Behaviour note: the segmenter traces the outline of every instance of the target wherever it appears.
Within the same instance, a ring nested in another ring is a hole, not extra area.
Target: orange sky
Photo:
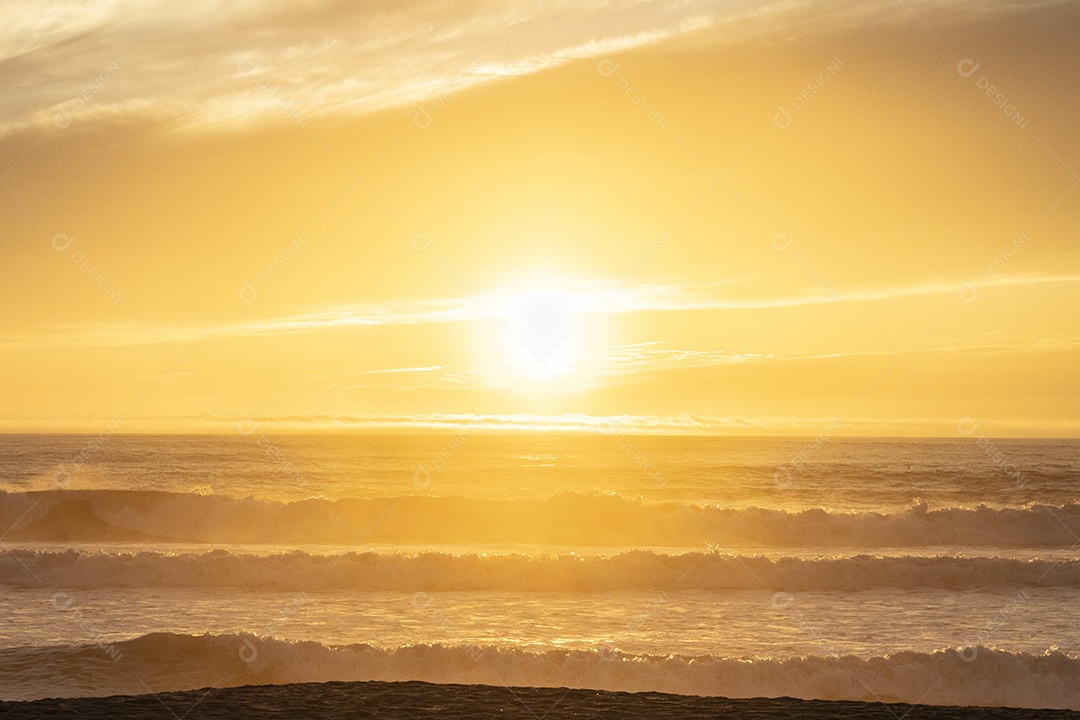
[[[957,435],[957,422],[974,417],[987,435],[1079,435],[1080,141],[1080,6],[1074,3],[870,2],[823,10],[809,3],[611,2],[591,3],[442,2],[407,10],[394,3],[240,4],[230,9],[164,4],[135,13],[121,3],[53,3],[0,10],[0,213],[4,259],[0,267],[0,431],[97,431],[118,421],[124,431],[234,431],[238,420],[254,419],[275,430],[496,427],[776,434]]]

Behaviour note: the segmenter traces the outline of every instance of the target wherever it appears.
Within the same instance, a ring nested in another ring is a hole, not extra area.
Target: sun
[[[503,361],[521,381],[538,382],[554,381],[566,384],[583,358],[584,342],[584,324],[590,307],[580,294],[561,290],[540,289],[509,295],[501,304],[498,315]]]
[[[503,347],[508,359],[523,372],[528,372],[529,377],[569,373],[579,358],[582,344],[579,329],[586,311],[579,299],[571,293],[547,290],[536,290],[507,298],[500,320],[504,327]]]
[[[477,357],[474,371],[486,379],[486,384],[503,398],[508,395],[525,396],[532,407],[554,407],[569,400],[580,399],[579,394],[596,386],[606,376],[616,314],[610,303],[600,301],[601,281],[561,277],[547,273],[519,279],[513,284],[483,295],[483,316],[473,326]]]

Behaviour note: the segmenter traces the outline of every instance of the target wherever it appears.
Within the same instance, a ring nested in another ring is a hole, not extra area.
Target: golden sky
[[[485,427],[776,434],[953,435],[968,417],[993,435],[1080,435],[1080,134],[1080,2],[641,2],[317,2],[267,2],[50,2],[0,5],[0,303],[0,431],[234,431],[239,420],[275,430]]]

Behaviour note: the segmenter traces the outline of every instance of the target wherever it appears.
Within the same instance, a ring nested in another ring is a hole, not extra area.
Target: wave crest
[[[1080,504],[1030,506],[1021,508],[928,509],[924,503],[899,513],[844,513],[813,509],[795,512],[758,508],[735,509],[679,503],[647,503],[614,495],[560,494],[546,500],[487,500],[470,498],[413,496],[373,499],[278,501],[153,491],[66,490],[22,493],[0,492],[0,526],[9,527],[8,541],[142,541],[239,544],[355,544],[360,537],[367,543],[455,544],[512,543],[547,545],[664,546],[701,547],[720,538],[727,547],[910,547],[936,545],[1019,547],[1071,547],[1080,533]]]
[[[578,687],[617,691],[654,691],[688,695],[739,697],[794,697],[804,699],[879,701],[945,705],[1080,709],[1080,659],[1053,649],[1037,655],[979,647],[974,656],[955,648],[928,653],[908,652],[866,659],[851,656],[753,660],[715,657],[633,656],[610,651],[558,650],[537,653],[514,648],[421,645],[387,649],[363,645],[331,647],[312,642],[291,642],[245,634],[193,636],[157,633],[117,643],[120,658],[115,661],[98,647],[53,647],[0,650],[0,673],[6,678],[4,700],[127,694],[255,684],[374,680],[546,687]]]

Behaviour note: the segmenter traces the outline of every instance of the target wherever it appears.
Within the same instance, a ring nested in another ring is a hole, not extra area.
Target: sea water
[[[157,692],[213,686],[328,680],[406,680],[659,691],[701,695],[776,696],[1080,709],[1080,633],[1074,624],[1080,591],[1080,442],[963,437],[946,440],[480,435],[274,436],[239,432],[234,436],[0,436],[0,699]]]

